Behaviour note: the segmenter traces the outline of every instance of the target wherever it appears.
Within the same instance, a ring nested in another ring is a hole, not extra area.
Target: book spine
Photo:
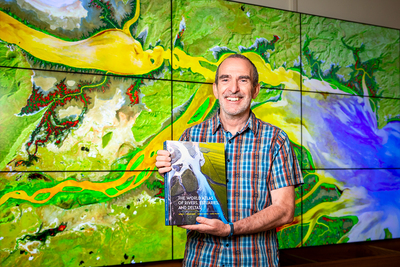
[[[164,194],[165,206],[165,225],[170,225],[170,223],[169,216],[171,211],[170,209],[170,205],[169,186],[169,173],[165,173],[164,176]],[[163,145],[163,149],[166,150],[167,150],[167,141],[164,141]]]

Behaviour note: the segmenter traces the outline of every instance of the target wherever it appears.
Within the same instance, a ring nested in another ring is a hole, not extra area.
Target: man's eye
[[[248,82],[248,80],[246,79],[242,79],[241,82],[244,83]]]
[[[226,79],[222,79],[222,82],[227,82],[229,80],[225,78]]]

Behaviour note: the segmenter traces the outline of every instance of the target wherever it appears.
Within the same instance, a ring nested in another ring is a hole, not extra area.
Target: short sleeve
[[[294,185],[295,187],[299,186],[304,183],[303,180],[300,167],[292,146],[287,134],[282,131],[281,130],[276,139],[275,143],[273,147],[273,152],[271,180],[269,181],[269,185],[272,190],[277,189],[288,186]]]

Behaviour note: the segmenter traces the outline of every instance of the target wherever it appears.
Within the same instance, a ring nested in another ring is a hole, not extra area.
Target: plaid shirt
[[[288,137],[282,130],[256,118],[252,111],[249,120],[241,131],[233,135],[223,129],[218,114],[211,119],[187,129],[179,139],[183,141],[225,143],[228,210],[228,221],[234,222],[250,216],[272,204],[269,191],[291,185],[298,185],[303,183],[300,168]],[[184,266],[232,266],[279,266],[279,255],[276,229],[249,235],[235,235],[229,238],[202,234],[195,231],[188,231],[185,253]]]

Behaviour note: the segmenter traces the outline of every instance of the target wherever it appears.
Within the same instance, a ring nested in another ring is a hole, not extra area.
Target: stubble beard
[[[224,101],[220,102],[220,106],[222,110],[226,115],[231,116],[236,116],[246,112],[248,109],[250,105],[251,101],[251,99],[247,98],[242,98],[241,102],[242,101],[244,101],[236,110],[228,109],[229,108],[225,106],[225,98],[228,97],[244,97],[241,95],[230,94],[226,96],[223,95]]]

